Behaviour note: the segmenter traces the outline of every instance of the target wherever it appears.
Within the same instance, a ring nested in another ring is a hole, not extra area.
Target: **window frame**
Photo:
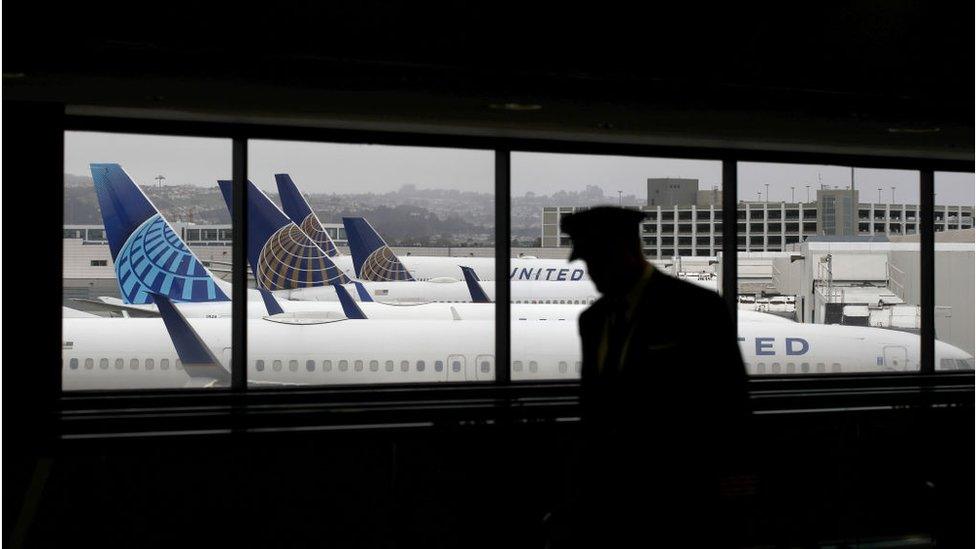
[[[511,380],[509,263],[511,235],[511,152],[530,152],[666,158],[722,161],[723,212],[737,211],[738,164],[742,162],[843,165],[858,168],[906,169],[920,172],[920,194],[918,224],[920,235],[921,368],[912,372],[751,376],[750,383],[753,393],[805,388],[856,386],[859,390],[890,385],[895,378],[901,386],[963,385],[972,391],[973,373],[935,372],[934,295],[934,171],[974,173],[974,161],[965,160],[818,152],[623,143],[516,137],[488,137],[446,133],[442,134],[219,122],[185,121],[72,114],[70,110],[60,119],[62,131],[126,133],[163,136],[223,138],[233,140],[232,169],[234,190],[242,191],[247,177],[248,143],[251,139],[352,144],[365,144],[489,150],[494,152],[495,242],[496,272],[496,288],[494,380],[422,384],[416,383],[282,388],[269,389],[247,386],[246,289],[246,255],[247,213],[245,192],[234,192],[233,238],[232,377],[231,387],[198,391],[192,389],[75,391],[63,394],[60,384],[62,361],[58,360],[54,400],[61,403],[61,412],[92,404],[145,402],[222,401],[233,397],[236,407],[254,400],[304,398],[314,394],[328,400],[336,395],[401,394],[477,394],[481,391],[499,391],[513,395],[531,391],[562,391],[577,396],[580,382],[573,380],[526,382]],[[722,215],[723,296],[731,311],[736,309],[738,215]],[[806,221],[806,208],[801,206],[799,223]],[[60,331],[61,315],[56,316]]]

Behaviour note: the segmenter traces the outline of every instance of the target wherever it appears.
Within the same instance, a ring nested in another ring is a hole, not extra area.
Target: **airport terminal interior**
[[[11,547],[673,547],[974,547],[974,366],[976,323],[973,6],[857,1],[839,5],[593,5],[585,8],[498,2],[416,4],[372,1],[271,6],[172,4],[139,17],[125,4],[8,7],[4,37],[5,336],[3,379],[3,539]]]

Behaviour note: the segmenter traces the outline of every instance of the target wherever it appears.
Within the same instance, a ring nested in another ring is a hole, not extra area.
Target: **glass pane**
[[[64,157],[63,357],[69,366],[61,373],[64,390],[217,387],[229,385],[231,333],[230,243],[187,241],[184,236],[231,226],[216,182],[231,175],[231,140],[66,131]],[[156,305],[157,294],[177,305],[172,312]],[[99,368],[74,368],[75,363],[86,364],[98,357]],[[164,323],[161,312],[175,321]]]
[[[644,256],[660,271],[718,292],[722,238],[721,162],[631,157],[530,153],[512,154],[511,232],[512,236],[512,380],[579,378],[581,363],[577,316],[601,295],[586,273],[586,265],[579,260],[567,264],[572,242],[561,228],[565,216],[602,204],[635,209],[644,214],[637,236]]]
[[[974,305],[976,301],[976,278],[974,258],[974,193],[976,189],[976,176],[972,173],[949,173],[937,172],[934,177],[935,231],[935,300],[936,370],[972,370],[974,350]]]
[[[493,151],[253,140],[249,144],[249,210],[248,259],[253,275],[248,331],[249,384],[258,388],[296,385],[487,381],[494,379],[494,155]],[[463,267],[470,267],[471,284],[466,283]],[[256,289],[269,291],[264,302]],[[444,368],[444,364],[460,364],[464,367]]]
[[[791,374],[904,371],[919,369],[920,344],[918,219],[919,173],[914,171],[857,169],[836,166],[753,163],[738,163],[738,293],[740,346],[750,374]]]

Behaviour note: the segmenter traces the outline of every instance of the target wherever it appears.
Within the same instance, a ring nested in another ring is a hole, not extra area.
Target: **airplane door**
[[[480,380],[494,380],[494,355],[479,355],[476,357],[475,372],[475,379]]]
[[[449,355],[447,362],[448,381],[463,381],[467,379],[467,370],[466,359],[464,355]]]
[[[907,349],[902,346],[886,346],[883,348],[884,358],[884,363],[886,368],[898,371],[905,370],[907,366]]]

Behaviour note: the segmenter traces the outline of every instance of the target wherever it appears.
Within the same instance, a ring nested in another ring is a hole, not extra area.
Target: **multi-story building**
[[[889,235],[918,234],[918,205],[904,204],[858,203],[858,190],[842,189],[818,189],[814,202],[783,202],[739,201],[736,213],[737,233],[737,250],[747,252],[774,252],[784,250],[786,245],[801,242],[814,235]],[[696,204],[647,205],[640,209],[646,214],[639,233],[646,255],[654,260],[674,256],[714,256],[721,250],[723,241],[720,191],[697,191],[693,193],[681,192],[686,197],[695,196]],[[571,241],[561,230],[562,217],[584,208],[568,207],[543,207],[542,247],[567,247]],[[973,229],[973,206],[938,205],[935,212],[935,231]]]

